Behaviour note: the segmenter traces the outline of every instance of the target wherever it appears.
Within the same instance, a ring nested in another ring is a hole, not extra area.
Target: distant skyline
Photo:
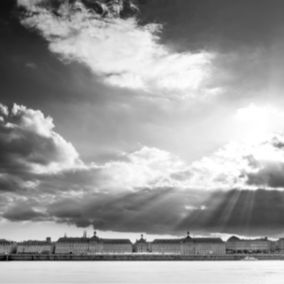
[[[284,3],[280,0],[71,0],[4,0],[0,5],[0,223],[0,237],[16,240],[49,236],[55,239],[64,234],[79,235],[86,229],[90,232],[95,229],[107,236],[131,235],[135,238],[146,231],[150,236],[171,235],[183,235],[188,231],[198,235],[284,236],[284,99],[283,95],[284,57]]]

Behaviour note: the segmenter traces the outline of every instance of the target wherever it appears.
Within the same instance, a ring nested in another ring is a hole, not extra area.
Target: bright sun
[[[254,142],[261,141],[265,139],[274,132],[283,131],[284,121],[284,115],[280,111],[273,107],[268,105],[264,106],[258,106],[251,104],[248,106],[243,108],[239,108],[235,116],[236,128],[237,137],[242,140],[246,142]]]

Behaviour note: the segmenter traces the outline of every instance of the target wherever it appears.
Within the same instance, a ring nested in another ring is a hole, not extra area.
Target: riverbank
[[[237,255],[209,256],[194,255],[190,256],[178,255],[162,255],[146,254],[112,255],[81,255],[59,254],[12,254],[10,255],[0,255],[0,261],[226,261],[249,260],[284,260],[284,255],[275,254],[275,255],[270,254],[264,255]]]

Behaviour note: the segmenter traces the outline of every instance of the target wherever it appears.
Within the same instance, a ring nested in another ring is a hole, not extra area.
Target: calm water
[[[49,283],[91,283],[98,284],[121,283],[125,284],[148,283],[174,284],[183,283],[197,284],[206,283],[218,284],[245,283],[253,284],[258,283],[265,284],[284,283],[284,261],[251,261],[221,262],[207,262],[202,262],[4,262],[0,263],[0,284],[13,283],[30,284],[34,283],[38,284]]]

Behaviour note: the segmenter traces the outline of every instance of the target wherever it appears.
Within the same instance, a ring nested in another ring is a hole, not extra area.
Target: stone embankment
[[[135,254],[119,255],[83,255],[61,254],[13,254],[9,255],[0,255],[0,261],[223,261],[246,260],[284,260],[284,255],[274,254],[252,255],[239,255],[207,256],[196,255],[192,256],[176,255]]]

